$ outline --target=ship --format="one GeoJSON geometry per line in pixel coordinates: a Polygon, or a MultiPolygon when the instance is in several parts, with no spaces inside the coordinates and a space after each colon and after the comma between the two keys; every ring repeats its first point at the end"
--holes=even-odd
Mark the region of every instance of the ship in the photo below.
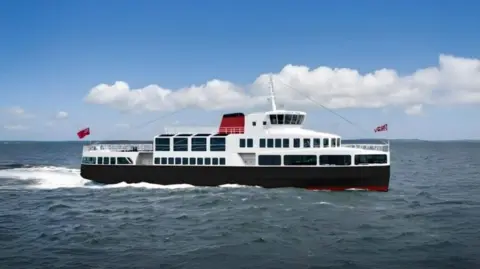
{"type": "Polygon", "coordinates": [[[223,114],[218,127],[166,127],[162,133],[154,136],[151,143],[143,144],[97,144],[83,145],[80,173],[83,178],[102,184],[135,183],[147,183],[163,185],[188,184],[195,186],[213,187],[231,184],[269,188],[301,188],[311,190],[343,191],[347,190],[388,191],[390,179],[390,143],[364,144],[344,144],[340,135],[303,128],[308,117],[305,111],[277,109],[274,90],[272,82],[270,89],[271,110],[246,114],[241,112],[223,114]]]}

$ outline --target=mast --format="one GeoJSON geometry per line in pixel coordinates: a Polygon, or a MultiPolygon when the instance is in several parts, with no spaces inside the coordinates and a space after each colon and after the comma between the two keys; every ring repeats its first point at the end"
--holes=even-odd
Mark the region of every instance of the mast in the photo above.
{"type": "Polygon", "coordinates": [[[273,79],[271,73],[269,77],[270,85],[269,84],[270,92],[270,98],[273,112],[277,110],[276,105],[275,95],[274,88],[273,79]]]}

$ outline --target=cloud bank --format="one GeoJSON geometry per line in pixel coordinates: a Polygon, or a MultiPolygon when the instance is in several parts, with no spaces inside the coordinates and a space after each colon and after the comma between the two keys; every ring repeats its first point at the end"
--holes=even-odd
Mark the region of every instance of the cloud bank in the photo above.
{"type": "MultiPolygon", "coordinates": [[[[423,104],[438,105],[467,104],[480,103],[480,60],[441,54],[437,66],[420,69],[411,74],[401,76],[393,69],[382,69],[362,75],[358,70],[343,68],[333,68],[322,66],[312,69],[306,66],[287,65],[278,73],[272,74],[278,103],[290,108],[297,106],[315,105],[310,99],[332,109],[345,108],[380,108],[390,106],[401,106],[408,115],[422,114],[423,104]]],[[[267,104],[269,74],[261,74],[249,85],[237,85],[232,82],[215,79],[200,85],[194,85],[176,90],[163,88],[154,84],[138,89],[131,89],[126,82],[118,81],[111,85],[99,84],[91,89],[83,101],[88,103],[108,106],[119,110],[135,112],[148,111],[173,111],[188,107],[195,107],[208,110],[219,109],[235,109],[267,104]]]]}

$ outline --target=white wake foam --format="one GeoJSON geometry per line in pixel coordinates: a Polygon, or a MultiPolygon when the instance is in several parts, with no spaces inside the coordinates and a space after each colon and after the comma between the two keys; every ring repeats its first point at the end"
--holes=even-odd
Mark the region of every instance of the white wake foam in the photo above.
{"type": "MultiPolygon", "coordinates": [[[[178,189],[195,188],[195,186],[187,184],[161,185],[146,183],[138,183],[128,184],[124,182],[116,184],[106,185],[95,185],[92,181],[85,179],[80,176],[80,170],[63,167],[44,166],[46,167],[41,167],[19,168],[0,170],[0,178],[9,179],[16,179],[24,181],[28,181],[28,183],[21,186],[29,188],[47,189],[66,188],[91,188],[95,189],[100,188],[121,188],[128,187],[154,189],[178,189]]],[[[247,187],[242,185],[232,184],[226,184],[218,187],[234,188],[247,187]]],[[[9,187],[1,184],[1,188],[9,187]]]]}

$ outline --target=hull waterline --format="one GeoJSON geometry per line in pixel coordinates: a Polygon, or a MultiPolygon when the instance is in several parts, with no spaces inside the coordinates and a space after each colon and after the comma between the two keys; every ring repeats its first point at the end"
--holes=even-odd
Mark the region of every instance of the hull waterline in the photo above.
{"type": "Polygon", "coordinates": [[[81,177],[103,184],[115,184],[123,182],[130,183],[139,183],[143,182],[162,185],[187,184],[198,186],[218,186],[226,184],[234,184],[250,186],[258,186],[266,188],[277,188],[288,187],[303,188],[313,190],[321,190],[342,191],[352,189],[359,189],[371,191],[389,191],[390,166],[324,167],[252,167],[218,166],[172,166],[164,165],[160,166],[144,165],[81,165],[81,177]]]}

